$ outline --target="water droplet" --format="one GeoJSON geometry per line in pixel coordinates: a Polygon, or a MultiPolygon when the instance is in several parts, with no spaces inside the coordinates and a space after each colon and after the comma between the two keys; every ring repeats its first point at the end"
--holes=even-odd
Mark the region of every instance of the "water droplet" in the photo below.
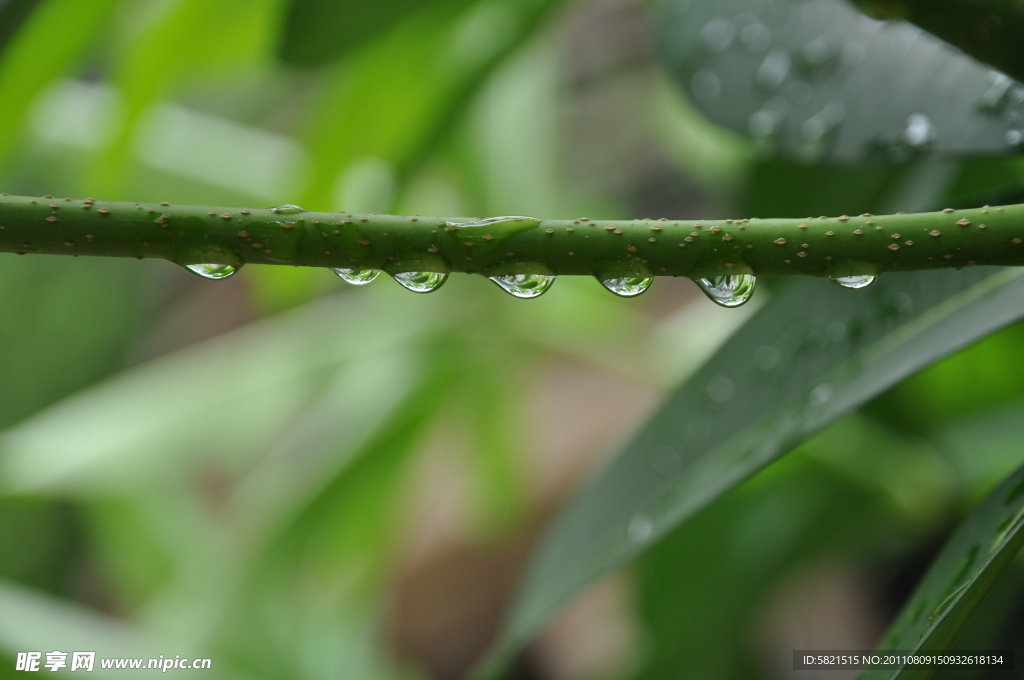
{"type": "Polygon", "coordinates": [[[829,384],[824,383],[814,388],[810,393],[808,399],[809,404],[813,406],[820,406],[827,402],[831,397],[833,393],[833,389],[829,384]]]}
{"type": "Polygon", "coordinates": [[[395,274],[392,276],[398,283],[407,289],[419,293],[427,293],[435,291],[442,286],[448,277],[448,273],[430,272],[404,272],[395,274]]]}
{"type": "Polygon", "coordinates": [[[737,307],[747,302],[753,294],[756,282],[756,278],[752,275],[731,275],[697,279],[696,282],[711,300],[724,307],[737,307]]]}
{"type": "Polygon", "coordinates": [[[899,292],[894,295],[892,302],[894,308],[901,313],[911,313],[914,308],[914,304],[912,298],[907,294],[903,292],[899,292]]]}
{"type": "Polygon", "coordinates": [[[915,149],[919,149],[928,145],[936,138],[937,133],[929,118],[923,114],[911,114],[907,120],[907,125],[902,135],[904,141],[911,147],[915,149]]]}
{"type": "Polygon", "coordinates": [[[189,271],[198,276],[206,279],[217,280],[225,279],[233,275],[240,269],[242,265],[237,266],[221,264],[191,264],[184,267],[189,271]]]}
{"type": "Polygon", "coordinates": [[[875,281],[877,277],[873,275],[852,275],[850,276],[837,277],[830,279],[835,283],[845,288],[855,289],[859,289],[867,287],[875,281]]]}
{"type": "Polygon", "coordinates": [[[719,375],[712,378],[709,382],[707,388],[707,392],[711,399],[718,403],[726,403],[733,397],[735,390],[733,381],[725,376],[719,375]]]}
{"type": "Polygon", "coordinates": [[[333,270],[341,279],[350,284],[355,285],[365,285],[375,280],[380,273],[380,269],[373,269],[363,270],[340,268],[334,268],[333,270]]]}
{"type": "Polygon", "coordinates": [[[293,214],[307,212],[305,209],[295,205],[285,204],[270,209],[270,211],[279,214],[293,214]]]}
{"type": "Polygon", "coordinates": [[[777,366],[781,358],[779,351],[774,346],[768,345],[762,345],[755,350],[752,356],[752,363],[758,368],[765,371],[769,370],[777,366]]]}
{"type": "Polygon", "coordinates": [[[773,89],[777,88],[781,85],[788,75],[791,67],[791,61],[787,52],[780,49],[775,49],[768,53],[758,69],[756,79],[758,84],[768,89],[773,89]]]}
{"type": "Polygon", "coordinates": [[[515,297],[522,299],[529,299],[538,297],[547,291],[553,284],[556,277],[538,274],[509,274],[509,275],[489,277],[498,286],[515,297]]]}
{"type": "Polygon", "coordinates": [[[727,19],[721,17],[717,17],[710,20],[701,30],[701,36],[706,46],[713,52],[721,52],[729,47],[736,35],[736,30],[732,23],[727,19]]]}
{"type": "Polygon", "coordinates": [[[644,543],[648,541],[653,533],[654,529],[654,524],[651,518],[645,513],[637,513],[630,520],[627,530],[627,534],[630,540],[636,543],[644,543]]]}
{"type": "Polygon", "coordinates": [[[721,92],[721,82],[718,76],[714,72],[707,69],[703,69],[696,72],[691,79],[690,85],[693,95],[699,99],[708,100],[716,98],[721,92]]]}
{"type": "Polygon", "coordinates": [[[742,29],[740,33],[740,39],[743,45],[749,50],[753,52],[762,52],[766,50],[771,46],[772,38],[772,34],[769,28],[756,21],[749,24],[742,29]]]}
{"type": "Polygon", "coordinates": [[[632,278],[612,278],[600,280],[601,284],[607,289],[618,296],[625,297],[635,297],[645,292],[653,282],[653,278],[643,278],[636,277],[632,278]]]}
{"type": "Polygon", "coordinates": [[[1024,131],[1017,129],[1011,129],[1006,131],[1004,138],[1006,144],[1011,147],[1021,147],[1024,142],[1024,131]]]}

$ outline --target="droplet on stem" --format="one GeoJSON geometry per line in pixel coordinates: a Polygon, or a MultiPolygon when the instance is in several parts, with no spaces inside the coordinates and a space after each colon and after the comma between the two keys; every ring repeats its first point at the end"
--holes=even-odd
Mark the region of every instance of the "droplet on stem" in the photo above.
{"type": "Polygon", "coordinates": [[[725,276],[710,277],[698,279],[696,283],[712,301],[721,306],[730,308],[737,307],[747,302],[753,294],[755,289],[756,279],[753,275],[729,275],[725,276]]]}
{"type": "Polygon", "coordinates": [[[225,279],[233,275],[240,269],[242,265],[210,264],[191,264],[184,266],[187,270],[196,275],[203,278],[213,280],[218,280],[225,279]]]}
{"type": "Polygon", "coordinates": [[[346,282],[353,285],[364,285],[369,283],[376,279],[380,273],[380,269],[374,269],[362,270],[342,268],[333,268],[336,275],[346,282]]]}
{"type": "Polygon", "coordinates": [[[653,277],[642,278],[638,277],[631,278],[616,278],[600,279],[600,283],[607,289],[618,296],[625,297],[635,297],[643,293],[649,288],[653,281],[653,277]]]}
{"type": "Polygon", "coordinates": [[[435,291],[443,285],[448,277],[448,273],[432,272],[401,272],[393,275],[393,278],[402,286],[411,291],[418,293],[429,293],[435,291]]]}
{"type": "Polygon", "coordinates": [[[489,277],[494,283],[513,296],[522,299],[530,299],[538,297],[547,291],[553,284],[556,277],[538,274],[509,274],[509,275],[489,277]]]}

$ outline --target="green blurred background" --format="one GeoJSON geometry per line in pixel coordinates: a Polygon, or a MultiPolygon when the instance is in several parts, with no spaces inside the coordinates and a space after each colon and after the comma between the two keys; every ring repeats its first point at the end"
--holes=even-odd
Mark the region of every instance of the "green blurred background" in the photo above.
{"type": "MultiPolygon", "coordinates": [[[[106,657],[197,656],[213,658],[212,678],[458,678],[490,642],[534,539],[566,497],[638,427],[668,389],[679,383],[771,294],[771,282],[742,310],[717,309],[686,279],[660,279],[640,300],[615,299],[594,280],[563,278],[538,301],[516,301],[482,278],[457,275],[430,297],[412,295],[386,279],[356,290],[323,270],[252,266],[224,282],[204,282],[168,263],[1,255],[0,277],[0,677],[12,676],[17,651],[92,650],[106,657]]],[[[433,214],[699,218],[728,215],[795,216],[881,210],[897,198],[923,209],[1018,198],[1024,174],[1018,161],[915,162],[894,168],[804,166],[766,159],[749,142],[706,121],[660,71],[650,48],[647,5],[633,0],[384,0],[372,3],[272,0],[0,0],[0,185],[5,193],[255,207],[295,202],[309,209],[433,214]]],[[[870,648],[965,510],[1019,462],[1024,412],[1024,327],[1017,324],[912,378],[825,432],[685,525],[626,572],[599,584],[570,606],[517,662],[514,676],[541,679],[788,677],[792,648],[870,648]]],[[[1014,567],[962,637],[967,647],[1011,647],[1024,626],[1020,570],[1014,567]]]]}

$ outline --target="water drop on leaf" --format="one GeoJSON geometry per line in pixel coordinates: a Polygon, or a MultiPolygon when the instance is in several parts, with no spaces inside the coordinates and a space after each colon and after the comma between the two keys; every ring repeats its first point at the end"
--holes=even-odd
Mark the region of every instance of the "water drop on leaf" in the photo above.
{"type": "Polygon", "coordinates": [[[697,279],[696,283],[712,301],[724,307],[737,307],[747,302],[753,294],[756,282],[756,278],[752,275],[731,275],[697,279]]]}
{"type": "Polygon", "coordinates": [[[838,277],[831,279],[833,282],[845,288],[854,289],[859,289],[867,287],[875,281],[877,277],[873,275],[853,275],[851,276],[838,277]]]}
{"type": "Polygon", "coordinates": [[[632,517],[628,525],[627,532],[629,539],[636,543],[644,543],[649,540],[653,533],[654,527],[652,519],[644,513],[638,513],[632,517]]]}
{"type": "Polygon", "coordinates": [[[504,290],[515,297],[523,299],[529,299],[538,297],[544,293],[552,286],[556,277],[537,274],[512,274],[508,275],[489,277],[492,281],[504,290]]]}
{"type": "Polygon", "coordinates": [[[618,296],[625,297],[635,297],[643,293],[649,288],[653,281],[653,277],[643,278],[633,277],[635,278],[612,278],[600,280],[601,284],[607,289],[618,296]]]}
{"type": "Polygon", "coordinates": [[[235,274],[241,267],[241,265],[209,264],[191,264],[184,267],[194,274],[205,279],[218,280],[225,279],[235,274]]]}
{"type": "Polygon", "coordinates": [[[434,291],[441,287],[448,278],[448,273],[430,272],[402,272],[392,276],[401,285],[411,291],[419,293],[429,293],[434,291]]]}
{"type": "Polygon", "coordinates": [[[380,269],[373,269],[363,270],[340,268],[334,268],[333,270],[341,279],[350,284],[355,285],[365,285],[375,280],[380,273],[380,269]]]}

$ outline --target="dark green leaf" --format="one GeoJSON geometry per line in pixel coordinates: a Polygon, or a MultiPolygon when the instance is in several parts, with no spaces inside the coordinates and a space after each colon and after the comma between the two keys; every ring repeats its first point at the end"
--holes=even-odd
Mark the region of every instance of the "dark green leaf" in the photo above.
{"type": "MultiPolygon", "coordinates": [[[[977,506],[948,542],[906,604],[881,645],[881,650],[943,651],[949,648],[990,589],[1024,544],[1024,466],[1008,477],[977,506]]],[[[859,676],[864,680],[906,680],[929,677],[934,669],[923,666],[905,666],[895,671],[878,669],[866,671],[859,676]]]]}
{"type": "Polygon", "coordinates": [[[842,0],[814,0],[806,2],[776,2],[665,0],[657,18],[659,51],[672,76],[712,121],[754,137],[763,152],[810,161],[860,162],[870,160],[902,161],[932,153],[945,156],[990,155],[1016,152],[1024,137],[1019,129],[1024,93],[1018,83],[967,56],[933,36],[906,22],[883,23],[865,16],[842,0]]]}
{"type": "Polygon", "coordinates": [[[829,423],[924,366],[1024,315],[1024,270],[981,268],[962,272],[945,271],[886,277],[865,290],[849,291],[814,280],[796,282],[770,302],[667,402],[610,466],[574,500],[553,527],[534,560],[507,627],[496,660],[526,643],[561,605],[587,584],[629,561],[658,538],[829,423]]]}
{"type": "Polygon", "coordinates": [[[20,27],[22,23],[36,6],[39,0],[0,0],[0,52],[20,27]]]}
{"type": "Polygon", "coordinates": [[[356,0],[292,0],[287,13],[279,50],[280,58],[287,63],[306,66],[322,64],[341,57],[386,32],[412,15],[425,9],[444,8],[455,12],[475,0],[378,0],[371,2],[356,0]]]}
{"type": "Polygon", "coordinates": [[[906,19],[947,41],[974,57],[1018,78],[1024,77],[1024,50],[1020,49],[1019,37],[1024,30],[1024,4],[1018,0],[973,0],[969,2],[954,0],[856,0],[857,6],[873,17],[881,19],[906,19]]]}

